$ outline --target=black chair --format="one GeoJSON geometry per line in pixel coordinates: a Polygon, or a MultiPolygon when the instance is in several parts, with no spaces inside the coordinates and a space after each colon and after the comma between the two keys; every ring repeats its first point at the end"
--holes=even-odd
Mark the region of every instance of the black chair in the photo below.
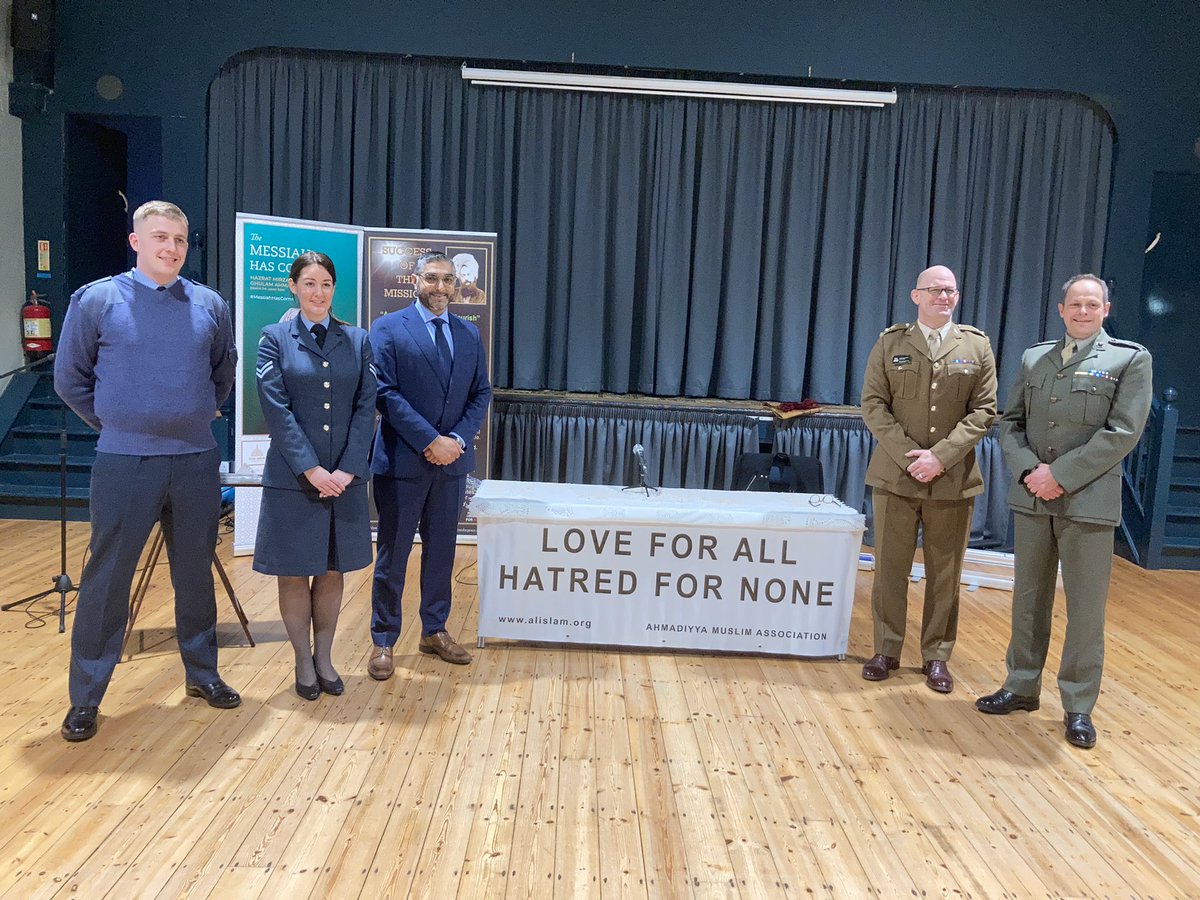
{"type": "Polygon", "coordinates": [[[792,457],[785,453],[742,453],[735,460],[731,490],[740,490],[807,493],[821,494],[825,492],[822,465],[818,458],[810,456],[792,457]]]}

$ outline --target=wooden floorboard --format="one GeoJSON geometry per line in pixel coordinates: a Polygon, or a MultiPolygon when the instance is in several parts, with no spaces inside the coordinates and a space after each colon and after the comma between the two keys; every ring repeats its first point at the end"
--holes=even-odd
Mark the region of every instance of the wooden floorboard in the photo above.
{"type": "MultiPolygon", "coordinates": [[[[870,653],[869,572],[860,573],[846,661],[490,642],[483,651],[473,648],[478,614],[473,547],[462,546],[450,628],[476,653],[472,665],[458,668],[417,652],[414,591],[406,592],[406,626],[396,649],[397,676],[382,684],[368,678],[370,570],[349,575],[334,658],[348,686],[344,696],[307,703],[293,693],[293,656],[278,614],[274,580],[256,573],[224,540],[219,549],[259,645],[250,648],[218,586],[222,672],[244,695],[242,708],[220,712],[184,695],[165,560],[158,565],[128,651],[104,700],[99,736],[78,746],[61,741],[70,635],[57,632],[58,594],[0,616],[0,898],[246,898],[411,897],[451,898],[964,897],[1200,897],[1200,690],[1195,677],[1200,573],[1144,571],[1118,559],[1109,606],[1105,683],[1095,716],[1099,745],[1089,753],[1065,744],[1055,680],[1064,623],[1060,599],[1040,711],[985,718],[971,704],[1001,682],[1011,596],[991,589],[964,592],[951,696],[925,689],[915,648],[922,584],[911,586],[910,630],[900,671],[883,684],[861,680],[860,663],[870,653]]],[[[7,602],[48,587],[60,566],[57,523],[0,521],[0,572],[7,602]]],[[[68,573],[78,580],[87,541],[87,524],[69,525],[68,573]]],[[[409,563],[415,585],[419,553],[409,563]]]]}

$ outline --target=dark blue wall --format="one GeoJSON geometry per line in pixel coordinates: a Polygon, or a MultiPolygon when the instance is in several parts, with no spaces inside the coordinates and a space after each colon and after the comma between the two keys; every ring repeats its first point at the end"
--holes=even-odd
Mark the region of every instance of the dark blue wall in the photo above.
{"type": "MultiPolygon", "coordinates": [[[[128,0],[122,4],[59,0],[55,87],[47,112],[25,123],[26,224],[29,266],[35,265],[34,240],[62,235],[62,116],[71,113],[162,117],[162,191],[185,208],[196,226],[204,223],[206,170],[205,129],[206,89],[222,63],[237,51],[264,46],[558,61],[800,76],[873,81],[1065,90],[1085,94],[1107,108],[1117,127],[1118,145],[1105,273],[1114,283],[1125,334],[1140,331],[1141,312],[1132,315],[1139,291],[1153,172],[1200,172],[1192,144],[1200,134],[1200,3],[1196,0],[1027,2],[823,2],[764,0],[754,4],[620,0],[563,3],[359,0],[330,3],[229,0],[128,0]],[[94,90],[97,77],[112,73],[123,80],[126,93],[116,101],[103,101],[94,90]]],[[[51,296],[61,301],[71,286],[51,283],[51,296]]]]}

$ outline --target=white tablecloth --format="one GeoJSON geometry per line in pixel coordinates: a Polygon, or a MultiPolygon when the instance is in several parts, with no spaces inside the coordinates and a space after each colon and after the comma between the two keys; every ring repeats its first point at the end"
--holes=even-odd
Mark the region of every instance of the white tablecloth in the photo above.
{"type": "Polygon", "coordinates": [[[809,656],[845,654],[864,517],[830,496],[667,489],[650,494],[613,487],[488,480],[482,483],[470,507],[479,524],[480,636],[544,641],[765,652],[809,656]]]}

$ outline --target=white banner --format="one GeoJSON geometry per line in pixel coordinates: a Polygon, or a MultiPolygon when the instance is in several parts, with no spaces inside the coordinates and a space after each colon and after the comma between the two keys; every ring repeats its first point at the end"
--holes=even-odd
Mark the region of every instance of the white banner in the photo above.
{"type": "Polygon", "coordinates": [[[479,524],[480,636],[558,642],[762,652],[803,656],[834,656],[846,653],[863,518],[831,498],[796,495],[674,490],[652,498],[615,489],[553,484],[556,502],[543,504],[512,496],[523,487],[541,487],[510,482],[485,482],[474,508],[479,524]],[[610,492],[606,503],[595,504],[596,492],[610,492]]]}

